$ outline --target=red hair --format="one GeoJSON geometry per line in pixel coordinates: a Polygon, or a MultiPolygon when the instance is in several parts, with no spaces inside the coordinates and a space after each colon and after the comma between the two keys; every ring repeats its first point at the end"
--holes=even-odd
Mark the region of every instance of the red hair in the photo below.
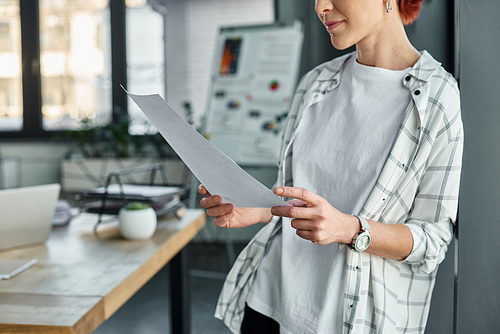
{"type": "Polygon", "coordinates": [[[406,25],[412,24],[417,18],[422,8],[422,4],[423,0],[399,0],[398,3],[399,9],[403,24],[406,25]]]}

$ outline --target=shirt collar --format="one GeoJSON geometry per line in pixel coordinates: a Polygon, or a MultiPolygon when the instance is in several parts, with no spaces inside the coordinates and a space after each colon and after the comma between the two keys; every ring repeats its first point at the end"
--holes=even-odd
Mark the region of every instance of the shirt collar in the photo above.
{"type": "Polygon", "coordinates": [[[321,70],[316,80],[316,81],[321,82],[325,82],[329,81],[334,82],[338,82],[339,80],[342,68],[348,59],[352,56],[354,56],[356,51],[352,52],[337,58],[327,63],[321,70]]]}
{"type": "MultiPolygon", "coordinates": [[[[441,65],[441,63],[435,60],[428,52],[424,50],[418,60],[408,73],[408,74],[421,81],[427,82],[431,78],[433,74],[441,65]]],[[[350,57],[355,56],[355,51],[345,55],[335,59],[335,60],[328,63],[322,68],[316,80],[319,82],[332,81],[339,81],[340,74],[343,66],[350,57]]]]}
{"type": "Polygon", "coordinates": [[[421,56],[412,68],[408,73],[410,75],[420,81],[426,82],[430,80],[435,71],[441,66],[441,63],[435,60],[426,50],[421,52],[421,56]]]}

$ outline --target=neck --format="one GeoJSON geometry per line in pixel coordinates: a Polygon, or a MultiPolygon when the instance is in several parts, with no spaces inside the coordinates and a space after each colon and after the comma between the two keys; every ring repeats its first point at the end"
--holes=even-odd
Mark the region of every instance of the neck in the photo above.
{"type": "Polygon", "coordinates": [[[401,70],[413,66],[419,58],[420,54],[411,44],[408,39],[398,12],[395,9],[392,13],[388,13],[385,23],[378,32],[371,35],[360,41],[356,44],[356,48],[358,57],[358,62],[364,65],[384,68],[392,70],[401,70]]]}

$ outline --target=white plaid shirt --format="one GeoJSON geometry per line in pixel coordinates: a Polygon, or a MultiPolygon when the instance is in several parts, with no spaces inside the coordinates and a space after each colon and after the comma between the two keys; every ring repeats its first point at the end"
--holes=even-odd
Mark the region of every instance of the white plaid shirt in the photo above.
{"type": "MultiPolygon", "coordinates": [[[[457,211],[463,140],[459,93],[456,82],[425,50],[404,80],[404,85],[410,90],[412,97],[388,159],[360,214],[365,218],[388,224],[405,223],[412,232],[414,243],[411,254],[403,261],[388,259],[366,253],[348,252],[345,271],[346,281],[344,296],[344,322],[343,333],[424,333],[437,270],[453,237],[453,230],[457,211]]],[[[240,254],[227,277],[218,301],[215,316],[223,321],[233,333],[239,333],[244,314],[245,301],[259,265],[274,235],[281,227],[281,220],[277,216],[259,231],[240,254]]],[[[283,140],[279,155],[279,169],[277,185],[293,186],[292,167],[292,144],[304,111],[313,104],[323,99],[327,93],[338,86],[343,65],[352,53],[320,65],[304,76],[297,89],[283,133],[283,140]]]]}

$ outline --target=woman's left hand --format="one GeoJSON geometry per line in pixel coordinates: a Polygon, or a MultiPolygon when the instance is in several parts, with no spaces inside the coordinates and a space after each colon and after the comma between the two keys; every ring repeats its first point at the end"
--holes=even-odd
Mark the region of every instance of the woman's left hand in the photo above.
{"type": "Polygon", "coordinates": [[[276,195],[283,197],[297,199],[286,202],[293,206],[276,206],[271,209],[273,215],[292,218],[291,225],[296,230],[296,234],[300,237],[311,241],[316,244],[325,245],[335,242],[348,243],[352,242],[352,238],[360,229],[359,222],[356,217],[342,213],[329,204],[323,197],[317,195],[306,189],[293,187],[279,187],[275,189],[276,195]]]}

